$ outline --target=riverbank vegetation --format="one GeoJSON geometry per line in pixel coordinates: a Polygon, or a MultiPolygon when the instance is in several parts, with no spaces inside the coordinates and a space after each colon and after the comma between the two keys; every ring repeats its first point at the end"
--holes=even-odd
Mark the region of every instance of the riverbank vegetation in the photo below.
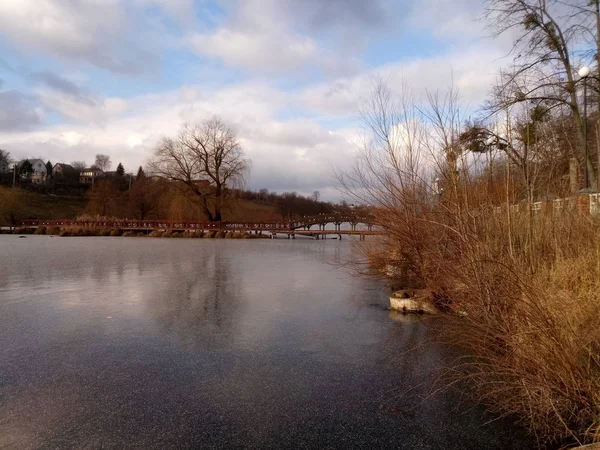
{"type": "MultiPolygon", "coordinates": [[[[111,179],[107,179],[90,189],[86,195],[54,195],[25,189],[4,187],[0,186],[0,196],[7,196],[20,199],[14,202],[0,201],[0,226],[11,226],[12,222],[30,219],[52,220],[59,219],[73,219],[84,215],[113,217],[119,219],[131,218],[138,219],[178,221],[203,221],[207,220],[198,204],[182,194],[168,183],[155,179],[150,186],[133,180],[130,190],[127,182],[122,189],[120,184],[111,179]]],[[[328,213],[343,206],[320,201],[318,191],[308,198],[295,192],[285,192],[280,194],[262,189],[257,191],[247,190],[234,190],[233,194],[222,214],[225,221],[247,221],[293,219],[304,216],[328,213]]]]}
{"type": "Polygon", "coordinates": [[[598,40],[588,40],[589,33],[598,37],[599,2],[582,2],[578,6],[522,0],[489,1],[490,20],[503,29],[523,30],[515,45],[520,54],[512,69],[502,74],[478,120],[465,120],[458,93],[451,86],[446,94],[428,93],[424,100],[415,98],[407,86],[401,93],[392,93],[383,81],[377,83],[361,111],[369,135],[362,145],[354,170],[339,176],[342,185],[358,202],[373,205],[377,222],[389,233],[385,239],[360,243],[367,264],[397,287],[429,289],[438,307],[448,313],[440,319],[446,341],[464,350],[448,371],[445,387],[469,381],[472,392],[496,414],[516,417],[535,434],[540,445],[573,445],[600,442],[600,229],[596,196],[588,194],[597,190],[599,118],[596,110],[584,117],[582,101],[597,102],[598,82],[597,68],[587,81],[590,94],[585,99],[576,66],[587,57],[581,48],[598,57],[598,40]]]}
{"type": "Polygon", "coordinates": [[[50,227],[41,226],[36,228],[16,228],[12,230],[12,234],[27,235],[42,235],[66,237],[140,237],[163,238],[180,238],[233,239],[268,239],[271,235],[263,234],[255,234],[247,232],[218,230],[206,231],[177,231],[169,230],[139,231],[125,231],[120,229],[68,227],[63,228],[50,226],[50,227]]]}
{"type": "MultiPolygon", "coordinates": [[[[588,196],[535,204],[527,199],[524,179],[506,159],[497,157],[493,174],[485,155],[474,155],[462,150],[460,123],[452,94],[441,101],[432,96],[427,118],[440,117],[439,121],[414,122],[413,118],[424,111],[404,104],[396,120],[391,118],[398,113],[389,93],[380,85],[375,94],[375,107],[367,118],[375,137],[364,149],[354,172],[342,177],[343,184],[361,200],[374,205],[376,221],[388,232],[388,238],[359,243],[370,267],[375,268],[399,288],[429,288],[438,307],[449,313],[443,317],[446,340],[463,349],[465,354],[449,370],[449,384],[468,379],[481,400],[498,414],[515,415],[538,436],[541,442],[596,442],[600,440],[600,259],[600,226],[597,219],[589,214],[588,196]],[[386,132],[388,123],[401,123],[390,133],[386,132]]],[[[540,190],[562,189],[551,181],[540,190]]],[[[541,189],[536,179],[530,186],[541,189]]]]}

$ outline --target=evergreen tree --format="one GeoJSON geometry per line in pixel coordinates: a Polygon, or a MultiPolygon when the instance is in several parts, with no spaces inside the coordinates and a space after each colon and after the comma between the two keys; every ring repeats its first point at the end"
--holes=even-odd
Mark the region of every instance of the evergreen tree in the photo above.
{"type": "Polygon", "coordinates": [[[142,167],[143,166],[139,166],[138,173],[137,171],[136,181],[140,181],[142,179],[146,177],[145,173],[142,167]]]}
{"type": "Polygon", "coordinates": [[[19,173],[22,177],[24,174],[26,178],[29,178],[30,176],[34,171],[32,164],[29,160],[25,160],[20,166],[19,169],[19,173]]]}
{"type": "Polygon", "coordinates": [[[116,172],[118,176],[123,176],[125,171],[123,166],[120,162],[117,167],[116,172]]]}
{"type": "Polygon", "coordinates": [[[47,161],[46,165],[47,177],[51,177],[52,175],[53,167],[51,162],[49,161],[47,161]]]}

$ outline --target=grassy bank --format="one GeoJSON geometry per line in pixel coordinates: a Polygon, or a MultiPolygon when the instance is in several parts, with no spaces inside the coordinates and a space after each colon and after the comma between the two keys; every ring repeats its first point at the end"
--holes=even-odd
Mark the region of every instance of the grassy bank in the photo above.
{"type": "MultiPolygon", "coordinates": [[[[5,211],[7,200],[0,201],[0,226],[9,226],[11,221],[10,215],[14,216],[14,220],[38,219],[42,220],[73,219],[94,212],[94,204],[87,196],[60,196],[17,190],[18,194],[10,196],[16,197],[10,211],[5,211]]],[[[277,213],[277,205],[242,199],[235,199],[223,213],[223,221],[247,221],[276,220],[281,219],[281,215],[277,213]]],[[[148,219],[181,220],[207,220],[204,216],[196,210],[196,206],[191,204],[180,205],[182,210],[187,212],[189,216],[180,212],[174,213],[167,208],[163,210],[156,210],[148,219]]],[[[128,202],[123,198],[118,201],[112,201],[113,208],[110,217],[120,218],[133,217],[132,213],[128,210],[128,202]]],[[[13,194],[12,189],[0,187],[0,198],[3,198],[2,193],[13,194]]]]}

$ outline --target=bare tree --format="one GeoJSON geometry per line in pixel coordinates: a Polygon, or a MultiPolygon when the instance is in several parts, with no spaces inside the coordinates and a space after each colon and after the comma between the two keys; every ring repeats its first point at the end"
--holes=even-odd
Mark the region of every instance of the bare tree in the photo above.
{"type": "MultiPolygon", "coordinates": [[[[539,104],[543,103],[550,108],[566,108],[570,112],[579,140],[579,157],[583,160],[584,123],[579,104],[577,67],[591,55],[600,62],[599,45],[600,9],[598,0],[576,0],[569,2],[562,0],[487,0],[487,16],[498,35],[507,32],[518,33],[513,45],[514,67],[509,71],[502,74],[502,83],[496,91],[491,106],[494,110],[503,109],[512,104],[533,101],[539,104]]],[[[596,185],[596,178],[591,156],[588,156],[587,165],[591,184],[596,185]]]]}
{"type": "Polygon", "coordinates": [[[317,190],[313,191],[313,192],[311,197],[313,201],[318,202],[320,201],[320,196],[321,198],[320,192],[317,190]]]}
{"type": "Polygon", "coordinates": [[[108,171],[110,168],[112,163],[110,158],[108,155],[100,154],[96,154],[95,162],[94,166],[98,169],[104,172],[108,171]]]}
{"type": "Polygon", "coordinates": [[[86,162],[84,161],[74,161],[70,164],[78,173],[84,170],[87,166],[86,162]]]}
{"type": "Polygon", "coordinates": [[[142,171],[142,176],[139,176],[129,192],[129,202],[130,210],[135,218],[142,220],[147,219],[149,215],[153,213],[159,206],[161,195],[164,190],[163,182],[158,181],[154,181],[144,176],[142,171]]]}
{"type": "Polygon", "coordinates": [[[215,117],[196,125],[185,125],[176,138],[165,138],[155,151],[155,156],[150,165],[151,171],[156,175],[175,182],[182,188],[200,201],[202,209],[210,221],[221,221],[224,204],[231,195],[230,188],[242,184],[250,166],[249,161],[245,158],[235,132],[219,118],[215,117]]]}
{"type": "Polygon", "coordinates": [[[4,165],[8,166],[8,165],[10,161],[10,153],[7,151],[0,149],[0,166],[4,165]]]}
{"type": "Polygon", "coordinates": [[[95,184],[89,193],[89,202],[87,208],[90,213],[94,214],[98,214],[104,217],[115,214],[114,213],[117,200],[120,194],[117,186],[111,180],[101,180],[95,184]]]}

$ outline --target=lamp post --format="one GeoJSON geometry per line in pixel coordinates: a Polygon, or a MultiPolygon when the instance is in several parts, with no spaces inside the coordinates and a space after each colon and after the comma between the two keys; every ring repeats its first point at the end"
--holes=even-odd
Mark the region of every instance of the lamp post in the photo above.
{"type": "Polygon", "coordinates": [[[579,69],[578,73],[583,82],[584,89],[583,102],[584,109],[583,114],[583,122],[584,144],[584,190],[589,192],[589,184],[588,161],[588,150],[587,127],[587,83],[586,81],[591,71],[588,66],[584,66],[579,69]]]}

